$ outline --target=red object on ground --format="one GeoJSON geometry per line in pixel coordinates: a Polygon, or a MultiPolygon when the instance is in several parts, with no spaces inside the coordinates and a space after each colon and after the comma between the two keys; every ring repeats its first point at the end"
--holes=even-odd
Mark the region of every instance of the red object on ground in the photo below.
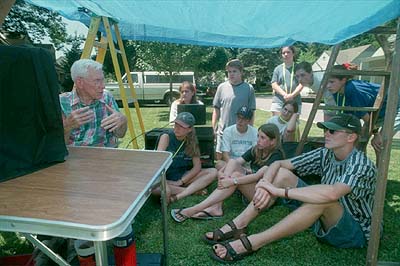
{"type": "Polygon", "coordinates": [[[136,247],[135,243],[133,243],[128,247],[123,248],[117,247],[119,248],[114,247],[115,265],[118,266],[135,266],[137,265],[136,256],[136,247]]]}
{"type": "Polygon", "coordinates": [[[3,266],[35,266],[35,265],[32,254],[25,254],[23,255],[19,255],[3,257],[0,257],[0,265],[3,266]]]}
{"type": "Polygon", "coordinates": [[[95,256],[94,255],[90,255],[92,256],[84,257],[78,256],[79,261],[79,265],[82,266],[96,266],[95,256]]]}
{"type": "Polygon", "coordinates": [[[137,264],[136,251],[136,245],[134,237],[134,233],[131,226],[128,226],[128,227],[120,236],[116,237],[113,241],[114,247],[114,251],[115,265],[118,266],[136,266],[137,264]]]}

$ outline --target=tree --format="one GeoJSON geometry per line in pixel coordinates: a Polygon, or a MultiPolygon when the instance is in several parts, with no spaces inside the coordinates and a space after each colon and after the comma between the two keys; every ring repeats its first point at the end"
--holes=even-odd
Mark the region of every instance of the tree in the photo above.
{"type": "Polygon", "coordinates": [[[148,65],[152,66],[153,70],[161,72],[167,72],[169,76],[170,82],[170,88],[169,99],[165,99],[170,102],[170,103],[179,96],[174,94],[172,90],[172,77],[175,73],[180,72],[186,70],[185,68],[189,65],[188,61],[190,57],[190,48],[185,45],[174,44],[170,43],[150,42],[147,43],[141,42],[136,46],[135,52],[136,51],[141,60],[137,60],[143,62],[144,62],[148,65]]]}
{"type": "Polygon", "coordinates": [[[29,4],[22,0],[17,0],[11,9],[3,24],[3,28],[11,34],[15,36],[26,35],[35,43],[41,43],[44,36],[49,37],[56,48],[61,48],[67,37],[66,28],[59,15],[55,12],[47,10],[47,9],[29,4]]]}
{"type": "Polygon", "coordinates": [[[273,71],[276,65],[281,63],[279,56],[277,54],[278,49],[239,49],[239,52],[237,58],[240,59],[244,66],[245,76],[249,82],[256,85],[256,87],[260,87],[269,82],[272,76],[273,71]]]}
{"type": "Polygon", "coordinates": [[[64,80],[62,84],[64,92],[65,91],[71,91],[73,86],[73,82],[71,77],[70,70],[71,67],[74,62],[80,59],[82,53],[82,49],[80,49],[80,47],[83,41],[80,37],[75,36],[75,37],[71,39],[72,45],[71,49],[67,49],[67,51],[65,54],[65,59],[62,64],[62,67],[65,74],[65,76],[64,80]]]}
{"type": "Polygon", "coordinates": [[[197,66],[199,72],[215,72],[220,70],[224,70],[226,62],[228,61],[229,55],[226,49],[221,47],[199,47],[202,52],[204,55],[200,57],[200,60],[197,66]]]}

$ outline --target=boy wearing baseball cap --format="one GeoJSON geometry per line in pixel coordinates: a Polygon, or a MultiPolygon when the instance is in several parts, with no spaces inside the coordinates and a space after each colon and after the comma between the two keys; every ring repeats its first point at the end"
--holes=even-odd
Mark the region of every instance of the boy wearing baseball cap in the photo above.
{"type": "Polygon", "coordinates": [[[229,159],[233,159],[241,157],[248,149],[254,146],[257,142],[257,129],[250,125],[253,115],[254,111],[246,106],[242,106],[237,110],[236,115],[236,123],[230,126],[225,129],[222,138],[222,143],[221,148],[222,156],[222,160],[218,160],[216,166],[217,170],[219,170],[225,166],[229,159]]]}
{"type": "MultiPolygon", "coordinates": [[[[305,230],[310,227],[319,241],[341,248],[358,248],[366,246],[370,236],[372,212],[376,180],[376,167],[363,153],[355,148],[361,129],[360,119],[348,114],[339,114],[326,122],[318,123],[317,126],[325,131],[325,146],[291,159],[278,161],[271,164],[266,171],[263,178],[258,182],[253,200],[243,212],[232,221],[238,230],[246,227],[258,214],[260,210],[271,207],[278,197],[282,198],[285,203],[292,206],[294,211],[273,226],[260,233],[247,236],[242,235],[239,239],[214,245],[212,257],[217,260],[231,261],[242,258],[265,245],[305,230]],[[313,174],[321,176],[321,184],[313,185],[307,185],[300,177],[313,174]]],[[[222,226],[221,231],[226,232],[226,228],[222,226]]]]}

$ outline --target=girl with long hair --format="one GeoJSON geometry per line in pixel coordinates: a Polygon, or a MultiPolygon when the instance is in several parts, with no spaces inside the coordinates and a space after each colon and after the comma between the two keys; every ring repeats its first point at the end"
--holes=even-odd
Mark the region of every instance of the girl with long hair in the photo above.
{"type": "Polygon", "coordinates": [[[234,193],[238,188],[248,200],[251,200],[255,192],[255,186],[259,179],[261,179],[268,166],[273,162],[285,158],[284,153],[281,147],[280,134],[276,125],[272,124],[265,124],[259,127],[257,144],[246,152],[239,158],[229,160],[225,168],[218,173],[218,188],[212,192],[208,198],[193,207],[182,209],[171,209],[171,217],[177,222],[182,222],[189,218],[200,219],[211,219],[223,216],[222,206],[223,200],[227,198],[234,193]],[[246,162],[250,164],[250,170],[243,166],[246,162]]]}
{"type": "MultiPolygon", "coordinates": [[[[170,202],[173,202],[193,194],[207,187],[217,176],[217,170],[214,168],[201,169],[200,152],[197,137],[194,129],[195,119],[191,113],[183,112],[178,114],[174,122],[174,129],[165,134],[161,135],[158,145],[157,150],[164,151],[170,151],[173,155],[173,160],[171,165],[166,172],[167,186],[167,194],[170,202]]],[[[154,192],[159,195],[159,187],[154,192]]]]}
{"type": "Polygon", "coordinates": [[[180,94],[180,98],[176,100],[171,104],[169,120],[172,123],[175,119],[177,115],[177,108],[178,104],[202,104],[204,103],[197,99],[195,86],[190,82],[186,81],[185,81],[180,85],[179,90],[180,94]]]}

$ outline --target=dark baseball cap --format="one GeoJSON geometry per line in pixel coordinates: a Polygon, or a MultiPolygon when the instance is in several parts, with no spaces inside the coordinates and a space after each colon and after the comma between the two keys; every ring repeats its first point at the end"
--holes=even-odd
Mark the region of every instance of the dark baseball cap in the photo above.
{"type": "Polygon", "coordinates": [[[242,106],[237,112],[236,114],[239,115],[243,116],[246,119],[252,119],[253,115],[253,110],[251,109],[246,106],[242,106]]]}
{"type": "Polygon", "coordinates": [[[360,134],[361,132],[361,124],[359,119],[353,115],[349,114],[339,114],[337,115],[332,117],[329,121],[323,122],[319,122],[318,121],[317,126],[322,129],[343,130],[349,132],[360,134]]]}
{"type": "Polygon", "coordinates": [[[195,119],[193,115],[191,113],[187,112],[183,112],[179,113],[174,121],[176,123],[177,123],[183,127],[187,128],[192,127],[193,127],[195,123],[195,119]]]}

